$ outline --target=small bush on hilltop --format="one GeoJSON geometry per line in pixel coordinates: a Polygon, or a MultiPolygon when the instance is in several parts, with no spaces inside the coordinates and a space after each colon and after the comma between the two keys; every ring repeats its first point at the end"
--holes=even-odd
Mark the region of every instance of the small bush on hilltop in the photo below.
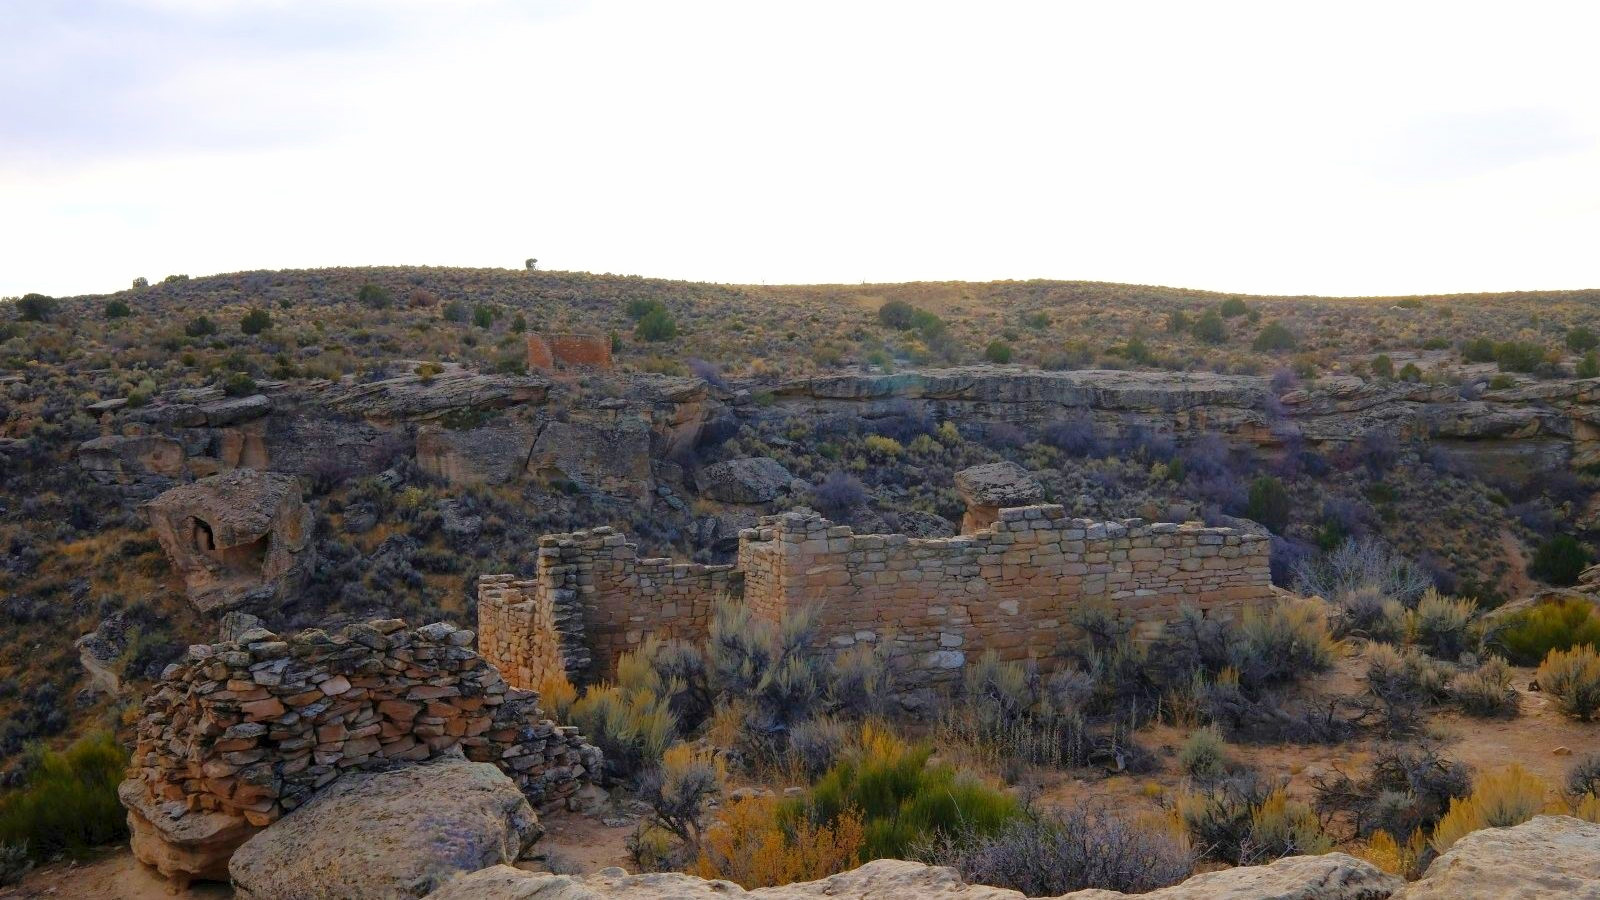
{"type": "Polygon", "coordinates": [[[1160,824],[1131,822],[1099,810],[1076,809],[1014,820],[992,835],[948,839],[918,848],[917,857],[930,864],[955,867],[968,882],[1015,890],[1028,897],[1046,897],[1088,889],[1143,893],[1180,882],[1193,872],[1194,856],[1184,835],[1160,824]]]}
{"type": "Polygon", "coordinates": [[[1541,780],[1514,763],[1506,769],[1480,778],[1470,796],[1453,800],[1448,810],[1434,829],[1431,842],[1436,852],[1443,853],[1468,833],[1485,828],[1514,826],[1527,821],[1544,810],[1546,786],[1541,780]]]}
{"type": "Polygon", "coordinates": [[[1570,597],[1551,602],[1538,604],[1507,615],[1493,633],[1490,643],[1503,650],[1512,662],[1519,665],[1537,665],[1554,649],[1564,650],[1581,645],[1600,646],[1600,614],[1592,603],[1583,598],[1570,597]]]}
{"type": "Polygon", "coordinates": [[[240,324],[240,329],[243,334],[250,335],[258,335],[272,326],[271,316],[265,309],[253,308],[242,317],[240,324]]]}
{"type": "Polygon", "coordinates": [[[1590,646],[1580,646],[1566,651],[1553,649],[1538,668],[1536,677],[1539,688],[1553,697],[1559,710],[1567,715],[1588,722],[1600,708],[1600,655],[1590,646]]]}
{"type": "Polygon", "coordinates": [[[677,336],[678,328],[674,318],[663,307],[652,310],[638,320],[635,330],[635,338],[650,342],[661,342],[671,340],[677,336]]]}
{"type": "Polygon", "coordinates": [[[81,739],[62,752],[45,752],[34,756],[24,785],[18,790],[0,797],[0,846],[26,846],[28,854],[36,861],[48,860],[62,853],[79,858],[91,849],[126,836],[126,817],[115,791],[124,776],[129,756],[109,732],[81,739]]]}

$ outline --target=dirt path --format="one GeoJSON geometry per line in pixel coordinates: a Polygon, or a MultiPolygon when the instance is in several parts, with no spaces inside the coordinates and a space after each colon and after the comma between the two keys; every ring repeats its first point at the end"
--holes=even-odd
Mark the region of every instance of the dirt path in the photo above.
{"type": "Polygon", "coordinates": [[[169,883],[153,870],[138,863],[126,847],[109,848],[104,854],[84,863],[74,864],[63,863],[47,865],[28,874],[20,885],[0,889],[0,898],[62,898],[66,900],[171,900],[178,898],[213,900],[233,897],[233,892],[228,885],[207,883],[197,884],[182,893],[172,890],[169,883]]]}

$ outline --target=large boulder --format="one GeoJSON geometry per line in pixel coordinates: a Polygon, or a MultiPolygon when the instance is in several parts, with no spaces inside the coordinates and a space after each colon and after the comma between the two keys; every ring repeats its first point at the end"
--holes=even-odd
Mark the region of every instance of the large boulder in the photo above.
{"type": "Polygon", "coordinates": [[[349,775],[336,781],[304,805],[250,839],[234,853],[229,869],[237,897],[249,900],[345,900],[422,897],[461,874],[512,861],[542,832],[536,815],[514,782],[492,765],[449,757],[386,772],[349,775]]]}
{"type": "Polygon", "coordinates": [[[158,539],[174,567],[185,579],[189,600],[203,613],[286,596],[299,588],[314,564],[311,512],[301,500],[299,481],[292,475],[235,469],[166,491],[146,505],[146,513],[158,539]]]}
{"type": "Polygon", "coordinates": [[[1044,499],[1043,487],[1027,470],[1009,460],[970,467],[955,474],[955,487],[967,506],[962,525],[963,532],[970,533],[989,526],[997,520],[999,509],[1041,503],[1044,499]]]}
{"type": "Polygon", "coordinates": [[[173,881],[176,890],[182,890],[190,880],[220,881],[228,878],[229,857],[256,831],[244,818],[223,813],[191,810],[181,801],[162,800],[153,796],[137,780],[129,779],[118,786],[118,798],[127,811],[131,850],[136,859],[173,881]]]}
{"type": "Polygon", "coordinates": [[[705,467],[696,476],[697,484],[704,495],[721,502],[739,504],[764,504],[777,499],[788,492],[795,478],[779,461],[766,457],[754,457],[726,461],[705,467]]]}
{"type": "Polygon", "coordinates": [[[518,478],[526,467],[530,450],[538,431],[532,424],[514,420],[507,420],[469,429],[454,429],[431,425],[420,428],[416,436],[416,461],[425,472],[443,478],[454,486],[479,483],[502,484],[518,478]]]}
{"type": "Polygon", "coordinates": [[[1600,898],[1600,825],[1567,816],[1540,816],[1515,827],[1484,829],[1466,835],[1431,863],[1423,877],[1399,895],[1407,900],[1469,900],[1473,898],[1516,900],[1539,898],[1600,898]]]}
{"type": "MultiPolygon", "coordinates": [[[[693,900],[742,896],[764,900],[860,900],[1022,900],[1017,891],[965,883],[955,870],[899,860],[877,860],[845,873],[817,881],[748,891],[726,881],[709,881],[677,873],[633,875],[603,873],[582,878],[530,873],[502,865],[467,875],[430,895],[428,900],[658,900],[693,900]]],[[[1405,882],[1351,856],[1335,853],[1320,856],[1290,857],[1265,866],[1243,867],[1200,875],[1172,887],[1137,896],[1154,900],[1386,900],[1403,886],[1405,882]]],[[[1111,900],[1134,896],[1111,891],[1089,890],[1069,893],[1059,900],[1111,900]]]]}

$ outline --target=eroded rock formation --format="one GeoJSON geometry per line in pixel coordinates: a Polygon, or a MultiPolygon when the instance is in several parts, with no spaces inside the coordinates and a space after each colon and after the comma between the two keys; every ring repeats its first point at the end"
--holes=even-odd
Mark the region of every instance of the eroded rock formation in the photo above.
{"type": "Polygon", "coordinates": [[[696,482],[703,494],[717,501],[736,504],[766,504],[788,494],[795,485],[795,477],[778,461],[765,457],[754,457],[727,461],[707,466],[697,473],[696,482]]]}
{"type": "Polygon", "coordinates": [[[1008,460],[970,467],[955,474],[955,487],[966,506],[961,529],[965,533],[972,533],[992,525],[998,518],[1000,509],[1038,504],[1044,500],[1044,489],[1034,477],[1019,465],[1008,460]]]}
{"type": "Polygon", "coordinates": [[[300,483],[291,475],[236,469],[168,490],[145,506],[153,530],[176,570],[184,576],[189,600],[203,613],[280,598],[300,588],[314,561],[311,512],[301,500],[300,483]]]}

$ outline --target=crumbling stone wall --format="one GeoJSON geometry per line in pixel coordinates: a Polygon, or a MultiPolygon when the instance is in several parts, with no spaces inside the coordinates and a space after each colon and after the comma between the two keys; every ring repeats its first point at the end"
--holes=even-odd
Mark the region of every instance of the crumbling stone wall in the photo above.
{"type": "Polygon", "coordinates": [[[557,367],[582,367],[604,369],[611,369],[613,365],[610,339],[606,336],[590,334],[564,333],[541,334],[533,332],[527,336],[527,360],[529,368],[548,371],[557,367]]]}
{"type": "Polygon", "coordinates": [[[887,645],[907,690],[954,681],[968,661],[991,647],[1006,659],[1036,658],[1046,665],[1063,658],[1077,637],[1070,614],[1089,604],[1101,605],[1143,637],[1155,636],[1187,606],[1217,617],[1231,617],[1271,599],[1268,537],[1194,523],[1101,522],[1069,518],[1058,504],[1001,509],[991,527],[961,537],[916,539],[901,535],[859,535],[806,509],[760,518],[758,527],[742,531],[736,566],[698,566],[637,557],[637,549],[611,528],[541,538],[538,577],[529,583],[498,575],[480,584],[480,621],[484,632],[505,635],[484,651],[505,672],[532,672],[549,665],[548,638],[532,634],[541,614],[527,591],[569,609],[566,620],[582,633],[563,637],[593,649],[593,676],[609,674],[619,653],[637,647],[647,636],[700,640],[706,633],[712,606],[721,596],[740,598],[758,618],[775,622],[788,610],[814,604],[820,608],[820,639],[840,650],[862,642],[887,645]],[[502,611],[519,605],[527,626],[502,611]],[[505,585],[530,585],[513,594],[505,585]]]}
{"type": "Polygon", "coordinates": [[[333,634],[313,629],[283,638],[263,628],[250,629],[229,642],[191,646],[185,659],[169,668],[158,687],[145,699],[128,777],[118,792],[129,814],[135,855],[170,876],[207,878],[225,874],[226,858],[250,835],[306,802],[314,792],[349,772],[387,768],[460,751],[473,761],[494,763],[507,773],[536,806],[550,806],[573,794],[600,765],[600,754],[574,730],[543,719],[535,692],[511,688],[473,648],[474,633],[441,623],[410,630],[398,619],[355,624],[333,634]]]}
{"type": "Polygon", "coordinates": [[[774,617],[786,610],[813,603],[820,608],[821,637],[832,647],[887,642],[908,689],[955,680],[969,659],[990,648],[1004,659],[1035,658],[1046,664],[1063,658],[1077,634],[1069,624],[1071,612],[1090,604],[1100,604],[1142,636],[1155,636],[1188,605],[1210,616],[1231,617],[1272,597],[1266,536],[1197,524],[1147,524],[1140,520],[1105,522],[1068,518],[1059,504],[1002,509],[991,528],[954,538],[913,539],[902,535],[860,535],[805,509],[761,518],[757,528],[742,531],[738,566],[745,576],[744,599],[759,616],[774,617]]]}
{"type": "Polygon", "coordinates": [[[540,537],[535,578],[521,582],[510,576],[492,576],[479,580],[479,627],[493,637],[479,642],[487,658],[517,686],[534,687],[538,680],[518,681],[522,675],[546,672],[552,661],[548,649],[553,641],[561,648],[562,662],[574,683],[583,683],[611,671],[619,654],[639,647],[648,636],[700,640],[706,636],[714,603],[725,597],[738,597],[742,593],[741,578],[734,566],[678,563],[668,558],[639,558],[637,547],[610,527],[540,537]],[[556,635],[539,634],[546,619],[552,622],[556,635]]]}
{"type": "Polygon", "coordinates": [[[497,668],[509,684],[536,687],[553,674],[566,671],[567,663],[562,637],[558,631],[551,590],[541,590],[537,580],[517,580],[513,575],[489,575],[480,577],[478,587],[478,651],[497,668]]]}

